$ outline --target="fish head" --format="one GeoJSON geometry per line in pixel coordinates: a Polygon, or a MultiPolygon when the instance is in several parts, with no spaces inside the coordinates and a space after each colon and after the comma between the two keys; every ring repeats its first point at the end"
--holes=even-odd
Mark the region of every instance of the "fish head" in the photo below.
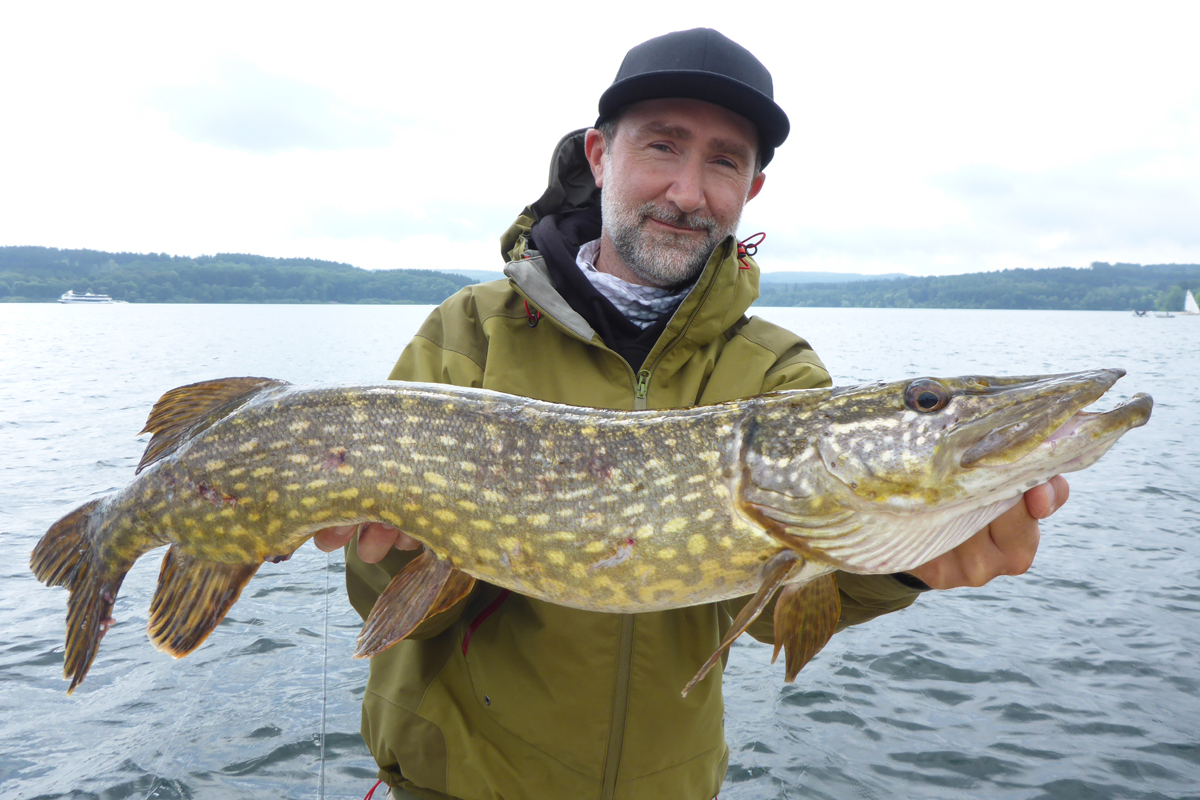
{"type": "Polygon", "coordinates": [[[834,390],[820,412],[821,431],[815,446],[826,471],[840,487],[844,503],[860,509],[875,507],[902,514],[917,514],[968,500],[980,504],[1018,495],[1057,474],[1090,467],[1123,433],[1148,421],[1153,403],[1149,395],[1140,394],[1109,412],[1084,412],[1126,373],[1118,368],[1046,376],[927,378],[834,390]]]}
{"type": "Polygon", "coordinates": [[[912,569],[957,546],[1020,500],[1021,493],[1059,474],[1089,467],[1123,434],[1149,420],[1152,398],[1141,393],[1109,412],[1097,413],[1082,410],[1105,393],[1125,372],[1109,369],[1050,376],[930,378],[828,390],[817,398],[799,392],[794,400],[785,396],[747,427],[742,442],[736,507],[741,518],[771,534],[784,546],[832,567],[858,573],[892,573],[912,569]],[[795,420],[788,428],[785,407],[790,403],[795,420]]]}

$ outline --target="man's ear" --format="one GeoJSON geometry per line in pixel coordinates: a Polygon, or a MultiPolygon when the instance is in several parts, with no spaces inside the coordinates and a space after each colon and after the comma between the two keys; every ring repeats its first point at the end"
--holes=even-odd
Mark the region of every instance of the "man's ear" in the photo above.
{"type": "Polygon", "coordinates": [[[606,144],[599,130],[592,128],[586,132],[584,145],[586,157],[588,161],[596,184],[598,188],[603,188],[603,157],[606,151],[606,144]]]}
{"type": "Polygon", "coordinates": [[[760,172],[752,181],[746,200],[747,203],[754,198],[761,190],[765,181],[765,173],[760,172]]]}

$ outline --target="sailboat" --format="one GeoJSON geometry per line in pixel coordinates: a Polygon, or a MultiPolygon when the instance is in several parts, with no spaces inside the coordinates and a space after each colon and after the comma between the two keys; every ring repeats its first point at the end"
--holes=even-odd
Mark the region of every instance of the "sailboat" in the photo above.
{"type": "Polygon", "coordinates": [[[1192,291],[1188,290],[1186,293],[1185,302],[1185,308],[1181,315],[1200,315],[1200,308],[1192,291]]]}

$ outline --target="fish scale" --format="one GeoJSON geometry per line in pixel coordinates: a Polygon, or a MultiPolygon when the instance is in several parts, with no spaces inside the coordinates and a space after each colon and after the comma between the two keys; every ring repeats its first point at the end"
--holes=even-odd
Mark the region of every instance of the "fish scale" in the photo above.
{"type": "Polygon", "coordinates": [[[425,547],[381,595],[363,628],[358,655],[373,655],[409,634],[422,620],[466,595],[479,580],[561,605],[616,614],[654,611],[753,595],[698,680],[780,589],[775,636],[788,650],[787,679],[831,636],[839,614],[833,571],[898,573],[952,548],[1019,499],[1022,490],[1059,472],[1087,467],[1124,432],[1149,418],[1151,402],[1143,395],[1106,414],[1078,413],[1124,373],[1100,369],[1062,377],[925,379],[844,389],[783,392],[698,408],[627,412],[571,407],[475,389],[425,383],[303,388],[264,378],[223,379],[172,389],[156,404],[145,429],[153,435],[132,482],[124,490],[76,509],[53,526],[36,546],[30,565],[40,581],[70,588],[65,673],[76,687],[92,663],[124,574],[142,553],[169,544],[147,626],[155,646],[179,657],[198,646],[226,613],[262,562],[284,560],[318,530],[336,525],[381,521],[406,532],[425,547]]]}

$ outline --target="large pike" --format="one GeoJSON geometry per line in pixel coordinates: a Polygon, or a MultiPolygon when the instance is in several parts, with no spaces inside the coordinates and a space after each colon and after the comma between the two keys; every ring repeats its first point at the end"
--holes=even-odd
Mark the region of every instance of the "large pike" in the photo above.
{"type": "Polygon", "coordinates": [[[72,690],[83,680],[96,654],[122,580],[137,557],[168,544],[147,626],[154,646],[179,658],[195,649],[217,625],[264,561],[281,562],[320,528],[370,521],[390,523],[425,545],[377,600],[360,637],[357,655],[373,655],[408,635],[424,618],[455,603],[479,580],[558,604],[599,612],[645,612],[753,595],[712,657],[687,687],[695,685],[782,586],[775,610],[776,652],[785,647],[787,681],[829,640],[840,614],[832,572],[893,573],[911,569],[955,547],[1019,500],[1024,491],[1056,475],[1092,465],[1123,433],[1148,421],[1153,401],[1143,394],[1107,413],[1081,412],[1124,374],[1122,370],[1100,370],[1053,376],[935,379],[770,394],[720,405],[659,411],[621,412],[558,405],[475,389],[412,383],[304,388],[261,378],[233,378],[179,387],[158,400],[143,431],[153,434],[133,481],[121,491],[83,505],[54,524],[34,548],[30,567],[41,582],[70,589],[64,673],[72,690]]]}

